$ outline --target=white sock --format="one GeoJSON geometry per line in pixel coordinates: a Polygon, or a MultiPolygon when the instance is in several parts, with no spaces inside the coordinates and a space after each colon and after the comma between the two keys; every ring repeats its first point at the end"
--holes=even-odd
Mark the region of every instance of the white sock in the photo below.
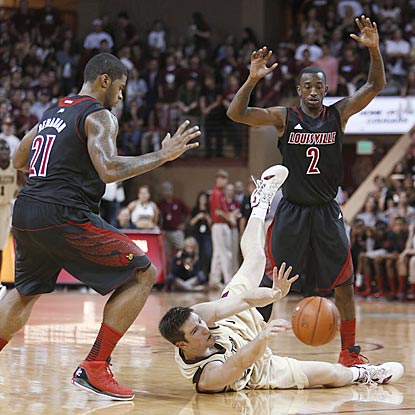
{"type": "Polygon", "coordinates": [[[251,217],[254,217],[262,219],[264,222],[265,220],[265,218],[268,211],[268,205],[266,206],[261,206],[261,204],[259,204],[259,205],[253,208],[251,213],[251,217]]]}

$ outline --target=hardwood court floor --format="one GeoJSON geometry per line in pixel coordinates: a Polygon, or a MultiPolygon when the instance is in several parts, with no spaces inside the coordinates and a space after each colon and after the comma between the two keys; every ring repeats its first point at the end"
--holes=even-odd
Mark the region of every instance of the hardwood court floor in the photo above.
{"type": "MultiPolygon", "coordinates": [[[[134,402],[118,403],[104,400],[71,385],[70,378],[79,361],[83,359],[95,338],[101,319],[101,313],[105,298],[94,294],[82,294],[72,291],[67,293],[59,292],[42,297],[36,305],[27,325],[0,354],[0,414],[39,415],[81,414],[110,415],[151,415],[242,414],[246,415],[285,414],[367,414],[372,415],[415,414],[415,323],[415,303],[358,302],[358,340],[364,353],[373,362],[396,360],[405,364],[406,373],[398,384],[380,387],[353,386],[335,389],[317,389],[301,391],[255,391],[210,395],[195,394],[188,383],[180,376],[174,361],[172,347],[160,337],[157,328],[159,319],[169,307],[180,305],[189,305],[211,298],[212,294],[152,293],[142,313],[113,354],[114,371],[117,379],[137,391],[134,402]]],[[[290,331],[277,337],[272,346],[276,353],[302,359],[335,362],[339,351],[339,336],[331,344],[320,347],[312,347],[301,344],[290,331]]],[[[276,305],[275,313],[280,317],[288,319],[299,297],[289,297],[276,305]]]]}

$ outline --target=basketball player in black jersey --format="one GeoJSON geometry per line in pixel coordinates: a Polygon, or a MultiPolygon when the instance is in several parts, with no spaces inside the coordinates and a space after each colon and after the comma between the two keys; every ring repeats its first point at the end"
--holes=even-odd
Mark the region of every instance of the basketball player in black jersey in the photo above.
{"type": "Polygon", "coordinates": [[[283,163],[291,172],[283,186],[283,198],[278,207],[273,224],[268,231],[268,254],[273,265],[279,266],[283,261],[293,266],[293,272],[303,274],[307,291],[313,292],[315,287],[322,295],[334,289],[336,303],[341,315],[341,339],[342,347],[338,361],[347,366],[362,363],[359,346],[355,345],[355,305],[353,293],[354,274],[348,242],[341,211],[335,199],[343,175],[342,154],[342,137],[349,117],[365,108],[384,87],[386,82],[383,62],[380,52],[377,25],[364,15],[355,20],[361,36],[350,34],[351,38],[368,49],[370,60],[369,74],[366,83],[351,96],[343,99],[328,107],[323,105],[323,99],[328,89],[324,72],[316,67],[307,67],[300,73],[297,91],[300,98],[300,107],[278,107],[264,108],[248,107],[250,96],[258,81],[274,70],[278,64],[267,67],[267,61],[273,52],[264,47],[252,53],[250,75],[233,99],[227,113],[232,120],[253,126],[274,125],[279,138],[278,145],[283,157],[283,163]]]}
{"type": "Polygon", "coordinates": [[[199,144],[189,142],[200,135],[198,126],[188,128],[189,122],[184,122],[172,137],[167,134],[159,151],[135,157],[122,157],[117,154],[116,141],[118,130],[118,121],[110,111],[122,98],[127,79],[127,70],[120,60],[111,54],[103,53],[95,56],[87,63],[84,73],[84,83],[78,95],[64,98],[45,112],[41,120],[23,139],[13,159],[13,167],[29,172],[29,179],[16,200],[13,215],[13,231],[16,242],[16,254],[15,289],[9,292],[0,303],[0,351],[7,344],[15,333],[25,324],[35,303],[41,294],[53,291],[61,269],[65,269],[85,284],[103,295],[112,293],[104,308],[102,325],[96,340],[89,354],[76,370],[71,380],[74,384],[94,393],[116,400],[130,400],[134,398],[134,391],[116,382],[109,368],[111,352],[140,312],[150,292],[156,276],[155,267],[133,241],[98,216],[99,203],[105,189],[105,183],[120,181],[142,174],[178,157],[199,144]]]}

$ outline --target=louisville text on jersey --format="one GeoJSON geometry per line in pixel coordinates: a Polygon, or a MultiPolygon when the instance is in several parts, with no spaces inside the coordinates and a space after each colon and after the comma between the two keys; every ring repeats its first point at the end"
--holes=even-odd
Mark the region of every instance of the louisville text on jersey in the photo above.
{"type": "Polygon", "coordinates": [[[314,133],[296,132],[291,132],[288,140],[288,144],[311,145],[329,145],[335,143],[336,133],[335,131],[331,132],[314,133]]]}

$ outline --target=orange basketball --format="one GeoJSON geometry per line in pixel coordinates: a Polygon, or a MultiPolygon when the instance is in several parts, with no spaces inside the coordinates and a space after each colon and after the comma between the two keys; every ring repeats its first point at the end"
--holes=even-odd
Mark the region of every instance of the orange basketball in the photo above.
{"type": "Polygon", "coordinates": [[[308,345],[317,346],[323,345],[331,341],[335,336],[339,326],[340,316],[338,309],[332,301],[322,297],[313,296],[305,298],[297,304],[292,315],[292,328],[295,335],[299,340],[308,345]]]}

